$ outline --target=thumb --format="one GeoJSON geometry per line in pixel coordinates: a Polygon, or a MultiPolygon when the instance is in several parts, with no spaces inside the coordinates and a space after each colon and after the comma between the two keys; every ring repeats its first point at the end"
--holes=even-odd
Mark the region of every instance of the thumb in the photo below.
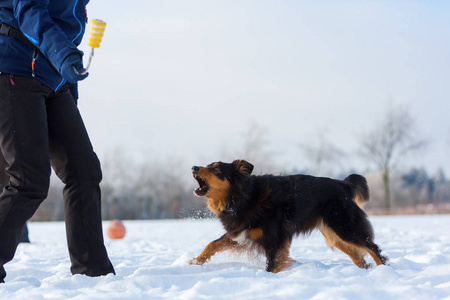
{"type": "Polygon", "coordinates": [[[74,73],[79,76],[80,79],[78,80],[83,80],[88,77],[89,73],[80,65],[76,64],[78,65],[72,65],[74,73]]]}

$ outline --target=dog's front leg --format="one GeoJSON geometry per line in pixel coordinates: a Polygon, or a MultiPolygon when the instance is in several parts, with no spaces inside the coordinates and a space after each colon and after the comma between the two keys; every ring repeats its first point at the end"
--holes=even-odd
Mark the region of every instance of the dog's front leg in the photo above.
{"type": "Polygon", "coordinates": [[[289,257],[289,251],[291,242],[290,240],[285,242],[281,247],[270,247],[266,248],[266,254],[267,260],[266,267],[266,271],[274,273],[277,273],[286,269],[290,267],[290,266],[296,261],[289,257]]]}
{"type": "Polygon", "coordinates": [[[201,265],[208,261],[214,255],[218,252],[220,252],[231,249],[232,248],[238,246],[238,243],[230,239],[227,235],[228,234],[224,234],[222,237],[209,243],[203,251],[198,257],[194,258],[188,262],[189,264],[194,265],[201,265]]]}

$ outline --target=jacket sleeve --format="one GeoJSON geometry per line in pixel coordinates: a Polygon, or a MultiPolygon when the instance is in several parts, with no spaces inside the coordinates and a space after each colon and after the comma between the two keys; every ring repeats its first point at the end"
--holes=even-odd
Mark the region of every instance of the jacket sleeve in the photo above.
{"type": "MultiPolygon", "coordinates": [[[[58,25],[54,23],[49,14],[47,7],[50,1],[51,0],[13,0],[14,16],[18,23],[20,29],[26,37],[38,47],[42,54],[44,54],[54,67],[60,72],[62,63],[67,56],[73,53],[78,53],[82,54],[82,52],[78,50],[76,46],[61,29],[58,25]]],[[[60,1],[64,0],[56,0],[60,1]]]]}

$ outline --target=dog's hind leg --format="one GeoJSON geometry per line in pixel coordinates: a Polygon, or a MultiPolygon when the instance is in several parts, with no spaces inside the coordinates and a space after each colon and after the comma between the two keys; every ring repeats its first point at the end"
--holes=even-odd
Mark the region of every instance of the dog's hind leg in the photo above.
{"type": "Polygon", "coordinates": [[[232,240],[225,234],[222,237],[209,243],[198,257],[194,258],[188,262],[190,263],[188,264],[195,265],[201,265],[210,260],[210,258],[218,252],[220,252],[239,247],[238,243],[232,240]]]}
{"type": "MultiPolygon", "coordinates": [[[[333,242],[330,243],[334,246],[350,256],[357,266],[365,269],[371,265],[366,264],[363,258],[368,252],[371,255],[377,265],[383,264],[387,264],[388,258],[381,255],[381,251],[378,246],[373,242],[374,236],[372,226],[363,211],[358,208],[356,208],[353,212],[352,222],[348,222],[348,218],[340,218],[335,216],[332,218],[324,218],[321,226],[321,230],[328,242],[327,233],[333,242]],[[363,259],[358,259],[360,255],[363,259]]],[[[341,211],[340,216],[345,215],[345,212],[341,211]]]]}
{"type": "Polygon", "coordinates": [[[322,222],[318,227],[321,232],[325,238],[327,245],[331,248],[337,248],[350,257],[354,264],[361,268],[367,269],[371,266],[365,262],[364,256],[367,252],[364,249],[353,244],[345,241],[338,236],[333,230],[322,222]]]}
{"type": "Polygon", "coordinates": [[[377,265],[377,266],[382,264],[387,265],[389,260],[387,256],[381,255],[381,250],[378,246],[378,245],[370,241],[366,241],[365,243],[366,245],[367,251],[371,256],[374,260],[377,265]]]}

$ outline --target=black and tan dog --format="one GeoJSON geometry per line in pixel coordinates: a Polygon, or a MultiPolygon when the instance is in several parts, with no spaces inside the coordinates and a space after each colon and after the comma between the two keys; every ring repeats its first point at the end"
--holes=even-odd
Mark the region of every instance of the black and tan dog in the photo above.
{"type": "Polygon", "coordinates": [[[199,185],[195,192],[196,196],[205,196],[208,200],[208,205],[211,210],[221,221],[226,231],[222,237],[210,243],[199,256],[191,260],[189,264],[202,264],[209,260],[215,253],[227,250],[239,251],[248,250],[255,250],[267,257],[266,270],[275,273],[288,268],[295,261],[288,256],[293,235],[308,234],[317,227],[322,233],[329,247],[339,249],[348,255],[359,268],[370,268],[364,258],[367,253],[371,255],[377,265],[387,264],[387,257],[381,255],[381,249],[373,242],[374,236],[372,227],[366,215],[359,206],[370,199],[366,179],[362,176],[354,174],[341,181],[328,178],[322,178],[304,175],[278,176],[268,175],[258,176],[250,175],[253,169],[253,165],[243,160],[237,160],[231,163],[216,162],[204,167],[193,166],[192,172],[199,185]]]}

